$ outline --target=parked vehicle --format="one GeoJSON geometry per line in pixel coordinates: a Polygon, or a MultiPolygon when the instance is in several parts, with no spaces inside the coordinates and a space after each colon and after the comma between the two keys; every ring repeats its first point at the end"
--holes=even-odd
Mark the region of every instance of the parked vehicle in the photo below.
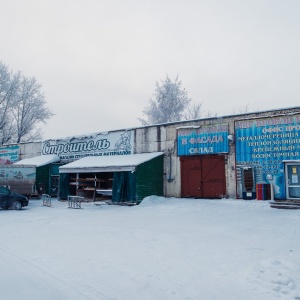
{"type": "Polygon", "coordinates": [[[0,165],[0,186],[9,186],[11,190],[22,195],[28,196],[32,195],[37,194],[35,187],[36,175],[36,166],[10,165],[0,165]]]}
{"type": "Polygon", "coordinates": [[[27,197],[23,195],[12,192],[8,187],[4,186],[0,186],[0,208],[5,209],[11,209],[20,210],[24,207],[29,205],[28,204],[29,202],[27,197]]]}

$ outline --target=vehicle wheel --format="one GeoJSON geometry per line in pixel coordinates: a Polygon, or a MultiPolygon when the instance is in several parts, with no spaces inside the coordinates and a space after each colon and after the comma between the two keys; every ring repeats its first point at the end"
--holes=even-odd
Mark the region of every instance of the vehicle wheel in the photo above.
{"type": "Polygon", "coordinates": [[[20,201],[15,201],[13,205],[13,208],[16,210],[21,210],[22,209],[22,205],[20,201]]]}

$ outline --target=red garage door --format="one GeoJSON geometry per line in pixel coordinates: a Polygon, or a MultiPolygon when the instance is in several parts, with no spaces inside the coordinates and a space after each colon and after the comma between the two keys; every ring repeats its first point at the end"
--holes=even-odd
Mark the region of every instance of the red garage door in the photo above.
{"type": "Polygon", "coordinates": [[[220,155],[204,155],[206,156],[180,157],[181,165],[181,196],[184,197],[207,198],[223,198],[226,194],[225,164],[225,157],[220,155]]]}

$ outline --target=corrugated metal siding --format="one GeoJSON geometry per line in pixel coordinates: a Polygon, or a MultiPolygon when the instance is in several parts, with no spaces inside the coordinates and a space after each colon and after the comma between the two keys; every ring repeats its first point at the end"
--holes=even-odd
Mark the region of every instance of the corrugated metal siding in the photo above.
{"type": "Polygon", "coordinates": [[[136,185],[137,199],[137,203],[139,203],[146,197],[152,195],[163,196],[163,155],[160,156],[155,158],[138,166],[136,172],[136,185]]]}
{"type": "Polygon", "coordinates": [[[40,195],[41,191],[42,193],[49,193],[49,181],[50,165],[44,165],[46,166],[37,167],[36,170],[36,184],[37,190],[40,195]],[[40,187],[44,188],[42,192],[40,188],[40,187]]]}
{"type": "Polygon", "coordinates": [[[59,167],[63,165],[64,164],[54,163],[50,165],[50,174],[53,175],[59,175],[59,167]]]}

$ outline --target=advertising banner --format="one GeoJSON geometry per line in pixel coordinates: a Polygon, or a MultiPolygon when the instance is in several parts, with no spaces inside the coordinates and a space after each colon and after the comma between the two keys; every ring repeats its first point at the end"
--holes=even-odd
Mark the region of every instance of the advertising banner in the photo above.
{"type": "Polygon", "coordinates": [[[215,154],[222,153],[228,153],[229,149],[228,140],[228,125],[212,125],[210,126],[193,127],[179,128],[177,132],[178,150],[178,156],[195,155],[215,154]]]}
{"type": "Polygon", "coordinates": [[[86,156],[100,156],[123,155],[128,155],[133,154],[134,132],[133,130],[131,131],[122,131],[107,133],[102,133],[96,134],[92,136],[86,136],[78,137],[56,140],[47,140],[42,143],[42,155],[51,154],[55,154],[59,156],[62,161],[74,161],[86,156]]]}
{"type": "Polygon", "coordinates": [[[236,164],[241,167],[246,166],[250,166],[255,167],[257,177],[255,181],[264,181],[268,183],[272,183],[275,190],[275,198],[283,199],[285,197],[284,176],[284,160],[300,160],[300,115],[277,117],[240,121],[236,121],[235,126],[236,158],[236,164]]]}
{"type": "Polygon", "coordinates": [[[17,162],[19,159],[19,146],[17,145],[13,145],[11,146],[1,146],[0,149],[0,164],[11,164],[17,162]]]}

